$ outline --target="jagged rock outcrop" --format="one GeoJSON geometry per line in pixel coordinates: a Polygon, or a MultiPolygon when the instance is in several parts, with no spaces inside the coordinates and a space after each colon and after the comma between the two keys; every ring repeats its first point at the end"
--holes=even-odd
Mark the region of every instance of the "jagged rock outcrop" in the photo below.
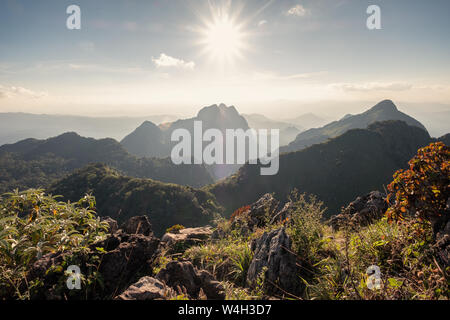
{"type": "Polygon", "coordinates": [[[206,227],[188,228],[182,229],[176,232],[170,232],[165,234],[161,239],[161,249],[166,249],[169,254],[173,253],[182,252],[191,247],[202,243],[211,237],[213,230],[211,227],[207,226],[206,227]]]}
{"type": "Polygon", "coordinates": [[[249,206],[249,209],[241,214],[233,218],[232,228],[235,229],[240,228],[247,227],[249,231],[253,230],[257,227],[262,227],[266,225],[276,214],[279,205],[279,201],[274,198],[273,195],[268,193],[263,196],[255,202],[249,206]]]}
{"type": "Polygon", "coordinates": [[[182,292],[186,292],[190,297],[195,299],[202,295],[202,293],[210,300],[221,300],[225,299],[224,289],[221,283],[216,280],[207,270],[197,270],[190,261],[172,261],[167,264],[166,267],[157,274],[156,279],[163,281],[165,284],[182,292]]]}
{"type": "Polygon", "coordinates": [[[121,294],[114,299],[117,300],[166,300],[172,297],[175,297],[176,295],[175,291],[162,282],[155,278],[146,276],[142,278],[137,282],[132,285],[121,294]]]}
{"type": "Polygon", "coordinates": [[[254,256],[249,268],[247,275],[247,282],[250,287],[255,287],[257,280],[265,271],[265,291],[270,295],[286,296],[287,294],[298,295],[302,292],[302,287],[298,273],[298,268],[295,255],[291,251],[291,240],[283,227],[272,231],[268,233],[266,232],[259,238],[252,241],[251,248],[254,253],[254,256]]]}
{"type": "Polygon", "coordinates": [[[382,217],[388,208],[388,204],[386,200],[386,195],[378,191],[373,191],[363,197],[359,197],[348,205],[341,214],[332,217],[329,222],[334,230],[338,230],[345,225],[354,226],[365,226],[382,217]]]}
{"type": "Polygon", "coordinates": [[[124,224],[122,224],[120,228],[126,233],[131,234],[141,234],[147,236],[153,236],[152,226],[148,217],[149,216],[135,216],[126,221],[124,224]]]}
{"type": "Polygon", "coordinates": [[[103,275],[103,279],[105,287],[108,292],[120,291],[120,289],[135,277],[138,272],[151,273],[150,265],[155,257],[159,243],[159,239],[141,234],[127,234],[119,231],[98,245],[108,251],[102,257],[101,263],[98,271],[103,275]]]}
{"type": "Polygon", "coordinates": [[[290,200],[289,202],[287,202],[279,212],[274,215],[270,221],[270,224],[273,224],[281,222],[291,217],[294,209],[293,204],[290,200]]]}

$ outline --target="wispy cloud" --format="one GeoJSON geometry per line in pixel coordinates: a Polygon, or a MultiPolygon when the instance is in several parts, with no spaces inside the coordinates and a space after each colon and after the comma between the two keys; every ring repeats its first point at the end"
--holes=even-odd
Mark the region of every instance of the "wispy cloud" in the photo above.
{"type": "Polygon", "coordinates": [[[302,80],[311,79],[323,76],[327,74],[327,72],[325,71],[317,71],[319,72],[302,73],[283,75],[278,74],[274,73],[260,72],[254,74],[253,78],[256,80],[302,80]]]}
{"type": "Polygon", "coordinates": [[[364,92],[375,91],[404,91],[412,89],[413,87],[411,84],[403,82],[371,82],[369,83],[344,83],[332,84],[333,87],[347,92],[354,91],[364,92]]]}
{"type": "Polygon", "coordinates": [[[192,70],[195,68],[195,64],[193,61],[187,62],[181,59],[175,58],[170,56],[163,53],[161,53],[159,57],[160,58],[156,58],[152,57],[152,61],[155,65],[157,67],[172,67],[186,69],[192,70]]]}
{"type": "Polygon", "coordinates": [[[258,27],[262,27],[264,25],[268,23],[268,21],[266,20],[260,20],[258,23],[258,27]]]}
{"type": "Polygon", "coordinates": [[[23,87],[10,86],[6,86],[0,85],[0,99],[11,98],[21,97],[26,98],[36,99],[44,97],[48,96],[47,95],[47,93],[43,92],[39,92],[33,91],[23,87]]]}
{"type": "Polygon", "coordinates": [[[308,14],[310,12],[306,8],[299,4],[295,5],[297,6],[291,7],[287,12],[286,10],[286,15],[291,16],[302,17],[308,14]]]}

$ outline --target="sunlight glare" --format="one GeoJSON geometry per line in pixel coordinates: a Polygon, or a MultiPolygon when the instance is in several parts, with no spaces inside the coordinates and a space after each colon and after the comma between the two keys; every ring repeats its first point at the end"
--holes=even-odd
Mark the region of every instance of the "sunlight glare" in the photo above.
{"type": "Polygon", "coordinates": [[[241,52],[243,48],[243,33],[240,27],[231,19],[226,14],[215,18],[211,23],[207,24],[204,34],[204,42],[206,51],[210,54],[212,58],[219,60],[222,62],[232,62],[232,60],[241,56],[241,52]]]}

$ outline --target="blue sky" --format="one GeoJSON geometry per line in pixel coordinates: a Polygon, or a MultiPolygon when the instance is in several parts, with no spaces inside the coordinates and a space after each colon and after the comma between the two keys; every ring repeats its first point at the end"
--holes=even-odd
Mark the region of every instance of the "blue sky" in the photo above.
{"type": "Polygon", "coordinates": [[[431,103],[450,104],[450,42],[448,36],[450,29],[450,1],[378,0],[256,0],[234,1],[172,0],[121,1],[115,0],[76,1],[50,0],[1,0],[0,8],[0,111],[16,111],[81,114],[153,114],[171,112],[192,114],[201,106],[223,102],[234,105],[246,112],[257,112],[259,104],[269,104],[273,101],[292,101],[300,105],[330,101],[340,102],[375,101],[386,98],[413,103],[431,103]],[[211,39],[218,17],[229,16],[229,26],[234,32],[227,43],[211,39]],[[66,25],[66,9],[71,3],[81,7],[81,30],[67,30],[66,25]],[[381,30],[368,30],[366,26],[367,8],[371,3],[381,7],[381,30]],[[225,50],[230,54],[226,58],[216,56],[223,43],[229,44],[225,50]]]}

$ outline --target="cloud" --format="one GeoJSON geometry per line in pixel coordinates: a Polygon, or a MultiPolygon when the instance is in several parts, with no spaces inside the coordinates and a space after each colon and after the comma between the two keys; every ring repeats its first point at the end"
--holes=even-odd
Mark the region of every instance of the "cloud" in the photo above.
{"type": "Polygon", "coordinates": [[[157,67],[172,67],[186,69],[192,70],[195,68],[195,64],[193,61],[189,62],[184,61],[184,60],[172,57],[167,55],[163,53],[161,53],[159,57],[160,58],[156,58],[152,57],[152,61],[155,65],[157,67]]]}
{"type": "Polygon", "coordinates": [[[376,82],[372,82],[368,83],[362,83],[358,84],[352,83],[345,83],[333,84],[332,86],[341,90],[349,92],[355,91],[359,92],[382,91],[404,91],[412,89],[413,86],[411,84],[400,82],[388,82],[384,83],[376,82]]]}
{"type": "Polygon", "coordinates": [[[256,80],[299,80],[297,79],[304,80],[312,79],[326,75],[328,73],[325,71],[317,71],[319,72],[301,73],[284,75],[274,74],[275,73],[259,72],[255,73],[253,77],[256,80]]]}
{"type": "Polygon", "coordinates": [[[27,89],[23,87],[9,86],[10,87],[0,85],[0,99],[9,98],[21,97],[26,98],[37,99],[48,96],[47,95],[47,93],[43,92],[37,92],[27,89]]]}
{"type": "Polygon", "coordinates": [[[266,20],[262,20],[258,22],[258,27],[262,27],[264,25],[268,23],[268,21],[266,20]]]}
{"type": "Polygon", "coordinates": [[[303,17],[303,16],[307,15],[309,11],[302,6],[303,5],[298,4],[297,5],[289,9],[286,13],[286,15],[291,16],[303,17]]]}

